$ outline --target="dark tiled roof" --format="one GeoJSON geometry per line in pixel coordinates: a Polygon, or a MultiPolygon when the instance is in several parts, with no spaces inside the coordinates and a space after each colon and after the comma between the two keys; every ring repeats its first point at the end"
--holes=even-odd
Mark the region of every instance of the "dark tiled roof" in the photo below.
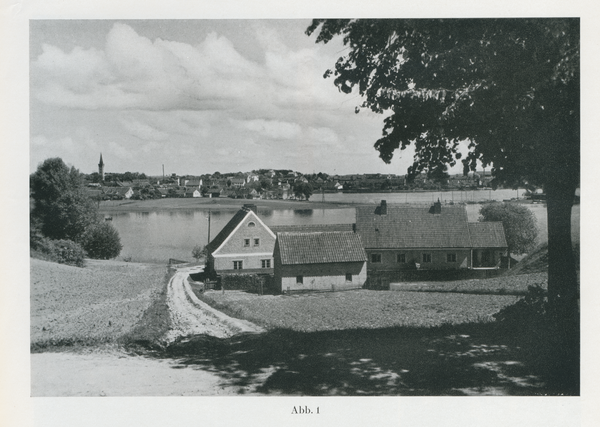
{"type": "Polygon", "coordinates": [[[507,244],[503,227],[502,222],[474,222],[468,224],[471,239],[471,243],[473,248],[507,247],[507,244]]]}
{"type": "Polygon", "coordinates": [[[356,231],[360,235],[365,248],[470,248],[470,243],[467,212],[463,206],[441,206],[441,214],[430,213],[430,206],[388,206],[386,215],[379,215],[379,206],[357,207],[356,212],[356,231]]]}
{"type": "Polygon", "coordinates": [[[123,196],[132,188],[130,187],[111,187],[106,189],[106,193],[109,194],[118,194],[123,196]]]}
{"type": "Polygon", "coordinates": [[[268,226],[275,234],[282,232],[332,232],[349,231],[353,231],[353,224],[310,224],[306,225],[290,225],[268,226]]]}
{"type": "Polygon", "coordinates": [[[221,246],[221,245],[234,230],[244,219],[248,215],[249,211],[242,208],[239,210],[217,235],[207,246],[208,253],[212,253],[221,246]]]}
{"type": "Polygon", "coordinates": [[[295,264],[312,264],[342,262],[363,262],[367,260],[366,254],[359,236],[351,232],[289,232],[277,233],[277,243],[276,245],[279,249],[282,264],[286,265],[295,264]]]}

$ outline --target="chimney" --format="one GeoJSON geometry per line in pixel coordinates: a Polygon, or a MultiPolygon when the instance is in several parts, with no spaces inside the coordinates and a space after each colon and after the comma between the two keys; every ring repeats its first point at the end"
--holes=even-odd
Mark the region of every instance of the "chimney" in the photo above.
{"type": "Polygon", "coordinates": [[[381,200],[381,203],[379,207],[377,208],[376,213],[380,215],[387,215],[387,205],[386,200],[381,200]]]}
{"type": "Polygon", "coordinates": [[[258,207],[254,204],[244,204],[242,209],[246,211],[252,211],[257,215],[258,215],[257,208],[258,207]]]}
{"type": "Polygon", "coordinates": [[[434,202],[433,206],[430,208],[429,212],[433,214],[441,214],[441,203],[439,199],[439,197],[437,202],[434,202]]]}

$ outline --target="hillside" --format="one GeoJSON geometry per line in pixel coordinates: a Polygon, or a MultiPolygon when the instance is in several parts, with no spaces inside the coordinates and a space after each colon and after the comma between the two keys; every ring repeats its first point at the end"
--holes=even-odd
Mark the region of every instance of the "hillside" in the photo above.
{"type": "MultiPolygon", "coordinates": [[[[517,265],[506,272],[503,276],[547,272],[548,266],[548,243],[546,242],[539,246],[530,254],[521,260],[517,265]]],[[[573,248],[576,261],[577,270],[579,270],[579,259],[580,247],[579,242],[573,244],[573,248]]]]}
{"type": "Polygon", "coordinates": [[[156,296],[164,288],[165,278],[165,267],[160,265],[129,263],[114,261],[86,260],[86,268],[81,268],[34,259],[30,259],[31,285],[30,289],[31,319],[30,331],[32,349],[58,344],[112,342],[133,330],[151,304],[156,300],[156,296]]]}

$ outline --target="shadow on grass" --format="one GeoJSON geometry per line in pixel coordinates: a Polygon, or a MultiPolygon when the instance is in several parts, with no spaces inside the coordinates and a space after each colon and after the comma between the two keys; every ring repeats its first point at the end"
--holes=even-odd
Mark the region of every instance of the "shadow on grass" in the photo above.
{"type": "Polygon", "coordinates": [[[226,340],[200,335],[174,344],[161,353],[153,353],[155,357],[175,359],[175,368],[194,368],[210,371],[222,377],[226,384],[240,387],[240,392],[282,395],[390,395],[436,396],[447,395],[578,395],[578,363],[569,354],[556,351],[556,343],[549,342],[541,331],[510,332],[494,323],[484,323],[432,328],[406,328],[366,329],[304,333],[287,330],[276,330],[261,334],[240,335],[226,340]]]}

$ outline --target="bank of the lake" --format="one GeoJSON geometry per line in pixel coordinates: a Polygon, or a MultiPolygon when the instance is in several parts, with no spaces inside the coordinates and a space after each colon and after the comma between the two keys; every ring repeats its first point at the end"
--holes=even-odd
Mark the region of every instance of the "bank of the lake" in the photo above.
{"type": "Polygon", "coordinates": [[[236,210],[245,203],[254,204],[260,209],[334,209],[355,206],[355,204],[344,202],[327,202],[317,201],[317,197],[313,195],[313,200],[274,200],[252,199],[212,198],[170,198],[142,200],[102,201],[99,206],[100,213],[105,214],[109,214],[115,212],[147,212],[173,210],[206,210],[210,209],[227,210],[227,209],[236,210]]]}
{"type": "MultiPolygon", "coordinates": [[[[505,200],[516,194],[516,190],[500,190],[494,191],[482,190],[477,192],[435,192],[383,193],[325,194],[325,202],[320,201],[320,195],[314,195],[310,201],[280,200],[255,200],[220,198],[173,198],[139,201],[118,201],[101,203],[100,212],[106,217],[110,217],[121,238],[123,249],[119,258],[139,262],[165,263],[171,258],[192,261],[191,252],[195,245],[204,245],[219,232],[243,204],[250,203],[257,205],[259,216],[268,226],[322,224],[350,224],[355,222],[355,207],[363,205],[376,205],[383,199],[390,204],[416,203],[426,204],[439,198],[444,203],[460,203],[468,198],[466,209],[470,221],[477,221],[482,204],[471,201],[505,200]]],[[[540,244],[547,239],[547,225],[546,208],[544,204],[534,204],[521,198],[512,200],[526,204],[537,218],[540,244]]],[[[575,241],[579,241],[579,205],[575,205],[572,215],[573,235],[575,241]]]]}

